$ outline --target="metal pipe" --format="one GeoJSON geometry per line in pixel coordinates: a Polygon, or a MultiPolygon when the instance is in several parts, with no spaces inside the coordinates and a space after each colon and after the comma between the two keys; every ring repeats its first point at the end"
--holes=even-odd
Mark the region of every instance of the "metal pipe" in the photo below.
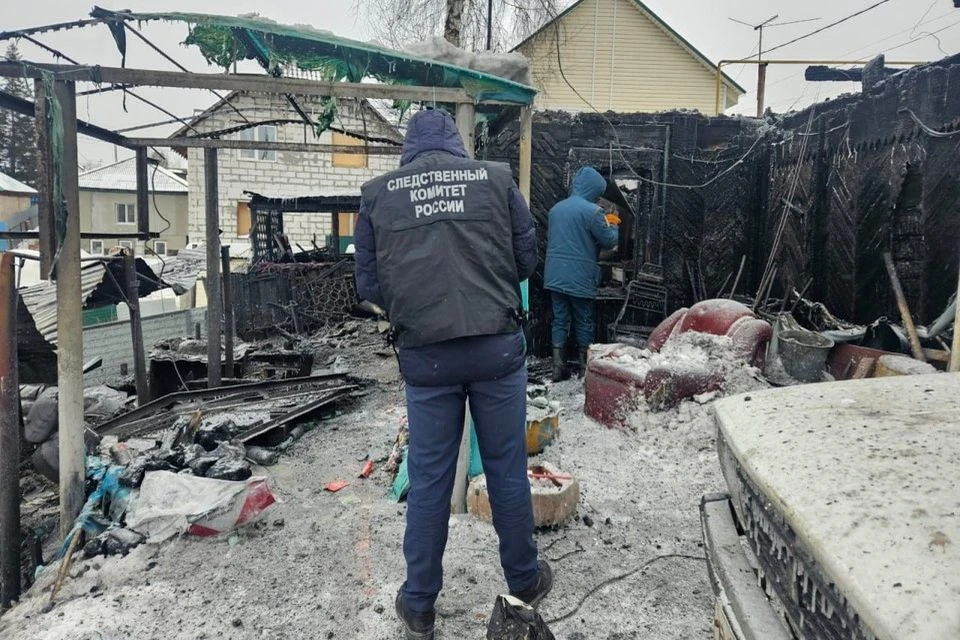
{"type": "Polygon", "coordinates": [[[125,278],[124,291],[129,312],[134,364],[135,380],[139,407],[150,401],[145,358],[145,350],[139,301],[139,283],[136,268],[136,259],[132,253],[128,253],[123,256],[123,263],[125,278]]]}
{"type": "Polygon", "coordinates": [[[18,294],[15,285],[14,256],[6,252],[0,255],[0,608],[7,608],[11,602],[19,598],[21,589],[20,550],[21,546],[19,472],[20,442],[20,400],[19,396],[17,342],[16,334],[18,294]]]}
{"type": "Polygon", "coordinates": [[[138,235],[148,237],[150,232],[149,215],[149,192],[148,169],[148,159],[147,150],[144,146],[136,148],[135,165],[136,187],[136,216],[138,235]]]}
{"type": "Polygon", "coordinates": [[[54,166],[51,185],[61,178],[66,206],[66,230],[56,263],[57,321],[60,330],[57,337],[60,509],[60,534],[64,541],[68,536],[85,500],[85,464],[83,378],[82,307],[80,261],[80,217],[79,206],[75,86],[73,82],[55,81],[54,94],[60,105],[63,132],[62,175],[58,177],[54,166]]]}
{"type": "Polygon", "coordinates": [[[206,277],[205,284],[207,299],[207,364],[208,388],[219,388],[221,381],[221,299],[219,229],[217,149],[205,149],[204,155],[206,224],[206,277]]]}
{"type": "Polygon", "coordinates": [[[895,268],[892,256],[888,251],[883,254],[884,262],[893,288],[898,308],[905,328],[908,334],[912,352],[914,357],[921,361],[926,362],[926,357],[921,346],[916,328],[913,321],[911,313],[895,268]]]}
{"type": "Polygon", "coordinates": [[[232,289],[230,255],[230,246],[223,246],[221,250],[224,321],[224,342],[225,376],[229,378],[234,378],[234,315],[232,289]]]}

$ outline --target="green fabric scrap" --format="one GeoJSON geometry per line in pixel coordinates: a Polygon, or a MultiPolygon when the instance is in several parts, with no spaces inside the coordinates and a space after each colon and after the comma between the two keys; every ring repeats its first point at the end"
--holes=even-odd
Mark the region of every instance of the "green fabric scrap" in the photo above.
{"type": "Polygon", "coordinates": [[[403,459],[400,465],[389,495],[393,501],[399,503],[404,499],[409,491],[410,487],[408,472],[408,462],[406,448],[403,453],[403,459]]]}

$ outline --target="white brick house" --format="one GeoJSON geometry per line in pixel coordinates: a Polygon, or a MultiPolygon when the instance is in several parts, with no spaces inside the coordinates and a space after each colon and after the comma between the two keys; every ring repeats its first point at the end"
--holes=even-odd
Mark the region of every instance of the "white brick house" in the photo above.
{"type": "MultiPolygon", "coordinates": [[[[399,155],[308,153],[275,151],[220,149],[218,153],[218,194],[222,243],[232,245],[232,255],[241,255],[249,245],[250,216],[248,191],[275,198],[291,198],[305,196],[359,196],[362,183],[398,166],[399,155]]],[[[318,138],[283,96],[233,93],[196,117],[171,137],[190,136],[233,130],[220,136],[248,140],[262,140],[347,145],[396,146],[402,142],[402,134],[366,101],[346,98],[337,99],[337,114],[332,124],[318,138]],[[250,128],[249,123],[263,123],[250,128]]],[[[315,235],[319,246],[332,234],[330,213],[338,213],[339,235],[347,240],[352,237],[356,211],[343,211],[316,215],[308,213],[288,213],[284,215],[284,230],[294,247],[297,242],[308,248],[315,235]]],[[[188,231],[190,243],[205,242],[205,195],[203,149],[185,150],[188,160],[188,231]]],[[[297,105],[315,121],[322,110],[322,99],[296,96],[297,105]]]]}

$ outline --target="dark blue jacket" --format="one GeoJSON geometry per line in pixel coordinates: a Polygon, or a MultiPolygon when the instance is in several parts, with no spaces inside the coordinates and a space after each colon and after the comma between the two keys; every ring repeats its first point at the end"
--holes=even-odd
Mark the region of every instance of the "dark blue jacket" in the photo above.
{"type": "Polygon", "coordinates": [[[577,297],[591,299],[595,297],[600,275],[598,261],[599,251],[614,248],[618,242],[618,228],[608,223],[602,210],[596,203],[606,189],[606,180],[592,167],[583,167],[576,174],[569,197],[554,205],[548,215],[548,240],[544,280],[545,289],[577,297]]]}
{"type": "MultiPolygon", "coordinates": [[[[420,347],[400,349],[400,368],[406,381],[413,386],[435,386],[464,384],[474,381],[489,380],[511,373],[524,364],[526,356],[521,332],[507,334],[477,336],[450,340],[420,347]]],[[[431,110],[416,114],[409,123],[400,163],[402,167],[426,153],[465,158],[467,153],[453,119],[443,110],[431,110]]],[[[380,291],[374,230],[365,202],[362,202],[354,236],[357,290],[360,297],[383,306],[384,301],[380,291]]],[[[513,252],[520,281],[533,274],[537,259],[536,238],[532,216],[515,183],[510,188],[509,196],[513,252]]]]}

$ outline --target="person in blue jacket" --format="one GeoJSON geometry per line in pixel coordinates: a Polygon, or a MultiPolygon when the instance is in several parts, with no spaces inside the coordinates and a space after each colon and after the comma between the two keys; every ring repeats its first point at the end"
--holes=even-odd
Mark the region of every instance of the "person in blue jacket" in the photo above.
{"type": "Polygon", "coordinates": [[[606,189],[606,181],[593,167],[582,167],[575,175],[570,196],[554,205],[548,213],[548,239],[543,288],[551,292],[553,314],[552,333],[553,380],[558,381],[564,377],[565,349],[572,320],[579,356],[581,372],[585,369],[587,349],[594,340],[594,316],[595,298],[600,276],[598,261],[600,251],[614,248],[618,242],[618,218],[614,215],[608,215],[596,204],[606,189]]]}
{"type": "Polygon", "coordinates": [[[406,578],[394,603],[408,639],[434,639],[435,603],[442,585],[442,560],[447,540],[452,491],[467,402],[474,422],[499,544],[501,565],[511,594],[535,606],[553,587],[550,566],[537,558],[525,441],[527,376],[519,284],[533,273],[538,257],[533,219],[507,165],[470,160],[453,119],[443,110],[429,110],[416,114],[408,124],[399,168],[364,184],[355,235],[356,282],[360,297],[386,308],[406,390],[409,431],[408,469],[410,485],[403,550],[407,567],[406,578]]]}

